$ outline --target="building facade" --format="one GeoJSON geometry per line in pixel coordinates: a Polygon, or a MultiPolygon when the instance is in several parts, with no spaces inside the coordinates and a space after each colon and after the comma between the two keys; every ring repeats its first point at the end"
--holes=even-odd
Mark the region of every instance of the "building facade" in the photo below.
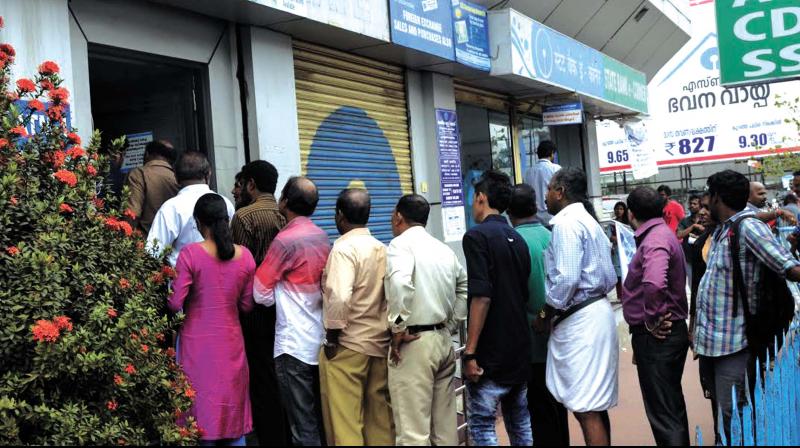
{"type": "Polygon", "coordinates": [[[265,159],[280,170],[279,187],[291,175],[307,174],[320,186],[321,202],[315,220],[334,235],[333,208],[337,191],[350,186],[367,187],[373,198],[372,231],[386,242],[391,236],[389,217],[398,196],[412,191],[426,196],[433,206],[429,231],[460,249],[459,236],[470,223],[471,182],[484,168],[500,169],[519,183],[536,160],[535,148],[542,139],[552,139],[559,148],[559,164],[584,167],[590,178],[590,194],[599,201],[601,193],[595,121],[602,118],[647,114],[646,81],[689,40],[689,20],[669,1],[619,2],[559,0],[548,1],[432,0],[4,0],[0,12],[7,20],[0,37],[20,50],[15,76],[31,76],[40,60],[58,62],[73,99],[71,121],[85,140],[97,128],[105,141],[127,134],[130,144],[122,170],[139,163],[136,154],[148,139],[170,139],[180,150],[195,149],[208,153],[214,168],[214,185],[220,193],[230,195],[236,173],[247,160],[265,159]],[[561,125],[546,126],[542,115],[553,107],[580,103],[580,109],[561,125]]]}

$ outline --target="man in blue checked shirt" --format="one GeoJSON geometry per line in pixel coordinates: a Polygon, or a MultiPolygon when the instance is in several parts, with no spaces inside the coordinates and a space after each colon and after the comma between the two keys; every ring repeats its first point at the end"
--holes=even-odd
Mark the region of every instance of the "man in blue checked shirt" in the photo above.
{"type": "MultiPolygon", "coordinates": [[[[719,406],[722,411],[725,432],[729,432],[732,409],[732,387],[736,385],[738,409],[746,402],[744,391],[746,372],[750,371],[749,377],[752,385],[754,360],[748,348],[742,304],[734,308],[734,284],[729,234],[732,224],[741,217],[756,217],[754,212],[747,208],[750,185],[745,176],[730,169],[715,174],[708,179],[711,217],[721,224],[714,233],[707,264],[707,270],[700,283],[697,296],[697,312],[694,333],[694,351],[699,356],[701,381],[705,390],[711,391],[712,409],[717,423],[716,412],[719,406]]],[[[751,313],[755,311],[759,295],[757,286],[760,275],[760,263],[792,281],[800,281],[800,263],[776,240],[767,224],[757,219],[744,219],[739,226],[740,263],[751,313]]],[[[716,427],[717,441],[722,429],[716,427]]]]}

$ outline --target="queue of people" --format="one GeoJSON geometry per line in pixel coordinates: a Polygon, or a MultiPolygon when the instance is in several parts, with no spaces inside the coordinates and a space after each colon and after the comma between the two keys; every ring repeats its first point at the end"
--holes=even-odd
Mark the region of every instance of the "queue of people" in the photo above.
{"type": "MultiPolygon", "coordinates": [[[[612,257],[612,245],[598,221],[588,195],[586,174],[578,168],[561,168],[546,159],[532,176],[536,185],[513,185],[507,174],[489,170],[476,181],[471,214],[477,224],[462,238],[465,268],[451,248],[426,232],[431,205],[419,194],[400,197],[392,215],[393,241],[387,246],[373,237],[368,228],[372,201],[364,189],[343,189],[336,202],[335,219],[340,236],[334,243],[311,219],[320,198],[313,180],[292,176],[276,199],[278,172],[268,161],[249,162],[236,177],[235,206],[209,189],[210,165],[203,154],[185,151],[175,162],[170,144],[156,141],[147,147],[145,165],[128,178],[132,190],[146,184],[130,201],[137,205],[139,229],[148,231],[148,246],[153,253],[172,247],[168,260],[177,270],[168,308],[187,314],[177,342],[178,359],[198,394],[191,413],[204,430],[204,444],[243,445],[251,431],[261,445],[453,445],[458,442],[455,388],[456,358],[451,336],[467,319],[467,339],[460,366],[466,383],[469,433],[474,444],[497,445],[496,420],[499,407],[512,445],[569,445],[568,412],[575,414],[588,445],[611,444],[610,411],[618,402],[619,346],[616,321],[607,295],[617,287],[630,332],[646,414],[658,445],[688,445],[689,431],[681,380],[688,348],[699,357],[703,390],[721,412],[727,432],[733,408],[731,386],[745,390],[755,355],[748,345],[747,316],[756,316],[762,266],[788,279],[800,281],[800,263],[775,240],[763,219],[782,218],[781,211],[762,216],[746,206],[762,196],[741,174],[726,170],[709,178],[707,192],[690,200],[691,220],[678,211],[668,189],[637,188],[615,208],[615,219],[633,226],[637,249],[623,281],[612,257]],[[742,278],[734,278],[733,260],[739,260],[742,278]],[[686,297],[687,277],[693,293],[686,297]]],[[[548,141],[541,153],[551,158],[555,150],[548,141]]]]}

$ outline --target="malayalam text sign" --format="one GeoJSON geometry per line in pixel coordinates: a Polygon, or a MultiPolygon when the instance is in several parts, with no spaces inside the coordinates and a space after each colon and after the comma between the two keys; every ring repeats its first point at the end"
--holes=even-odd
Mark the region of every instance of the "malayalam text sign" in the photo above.
{"type": "Polygon", "coordinates": [[[716,18],[719,40],[719,48],[721,83],[725,85],[747,84],[767,81],[800,77],[800,2],[796,0],[716,0],[716,18]]]}

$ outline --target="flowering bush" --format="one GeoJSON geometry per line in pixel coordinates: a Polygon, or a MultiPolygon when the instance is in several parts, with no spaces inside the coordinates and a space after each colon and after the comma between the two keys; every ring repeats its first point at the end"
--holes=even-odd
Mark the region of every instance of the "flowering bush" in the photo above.
{"type": "Polygon", "coordinates": [[[62,84],[57,63],[43,62],[35,79],[9,79],[16,52],[12,46],[4,43],[0,47],[0,444],[68,445],[85,444],[193,444],[201,431],[193,420],[181,417],[190,407],[195,393],[175,362],[168,338],[177,322],[166,317],[167,278],[174,276],[174,270],[145,252],[141,234],[133,232],[124,214],[108,206],[118,201],[103,199],[102,178],[108,171],[106,158],[98,153],[99,133],[95,133],[87,147],[81,147],[80,137],[64,123],[69,94],[62,84]],[[31,122],[35,113],[41,118],[37,127],[31,122]]]}

